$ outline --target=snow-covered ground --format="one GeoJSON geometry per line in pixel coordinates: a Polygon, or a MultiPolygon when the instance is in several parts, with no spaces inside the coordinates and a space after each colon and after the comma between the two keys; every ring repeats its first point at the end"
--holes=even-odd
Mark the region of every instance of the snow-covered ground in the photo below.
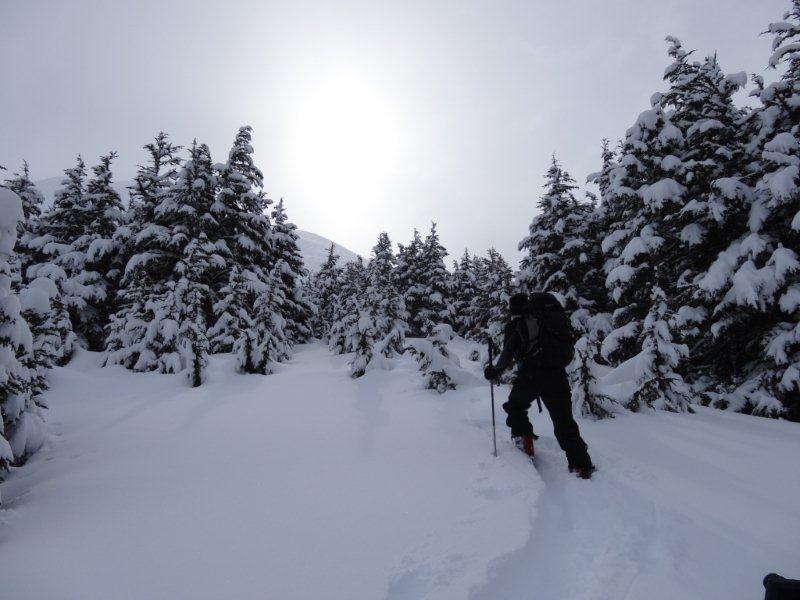
{"type": "MultiPolygon", "coordinates": [[[[404,360],[392,371],[373,371],[356,381],[347,377],[346,357],[332,357],[319,343],[300,347],[294,359],[270,377],[234,375],[232,359],[214,356],[207,385],[189,389],[181,376],[130,373],[120,368],[98,369],[99,355],[83,352],[66,368],[55,370],[49,395],[51,442],[3,484],[4,510],[0,511],[1,598],[15,599],[186,598],[374,599],[378,598],[705,599],[751,599],[763,596],[759,580],[770,570],[800,577],[799,425],[702,409],[695,415],[634,415],[581,426],[600,470],[591,482],[570,477],[546,416],[534,412],[538,441],[537,472],[509,442],[499,406],[507,390],[498,390],[499,458],[492,457],[488,387],[478,378],[479,365],[461,360],[476,375],[472,383],[441,396],[423,389],[414,361],[404,360]]],[[[467,346],[455,343],[462,357],[467,346]]]]}

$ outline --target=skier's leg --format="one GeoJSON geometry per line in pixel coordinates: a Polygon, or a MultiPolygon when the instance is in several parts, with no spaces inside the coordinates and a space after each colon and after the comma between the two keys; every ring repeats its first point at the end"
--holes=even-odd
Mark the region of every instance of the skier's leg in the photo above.
{"type": "Polygon", "coordinates": [[[567,456],[569,468],[587,468],[592,466],[592,462],[587,450],[587,446],[580,434],[579,428],[572,413],[570,388],[566,374],[563,370],[550,370],[541,372],[541,397],[551,417],[553,423],[555,436],[560,446],[567,456]]]}
{"type": "Polygon", "coordinates": [[[506,422],[511,431],[512,437],[533,436],[533,429],[528,417],[527,412],[531,405],[535,397],[535,391],[530,378],[521,373],[517,377],[514,383],[507,402],[502,405],[508,416],[506,422]]]}

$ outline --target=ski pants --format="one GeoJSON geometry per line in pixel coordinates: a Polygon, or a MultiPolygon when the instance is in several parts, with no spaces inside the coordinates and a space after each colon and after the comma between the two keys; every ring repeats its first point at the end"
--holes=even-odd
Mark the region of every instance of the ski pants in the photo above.
{"type": "Polygon", "coordinates": [[[536,398],[540,398],[549,412],[554,428],[554,434],[561,448],[566,454],[569,467],[589,467],[592,463],[587,450],[587,445],[581,437],[578,425],[572,415],[571,396],[567,375],[564,369],[548,369],[522,368],[518,372],[507,402],[502,405],[508,416],[506,422],[511,430],[512,436],[533,436],[533,429],[528,417],[528,410],[536,398]]]}

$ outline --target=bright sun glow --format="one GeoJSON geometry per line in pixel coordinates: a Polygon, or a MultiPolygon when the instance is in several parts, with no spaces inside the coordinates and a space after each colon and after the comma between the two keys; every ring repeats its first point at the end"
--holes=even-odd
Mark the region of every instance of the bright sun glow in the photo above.
{"type": "MultiPolygon", "coordinates": [[[[399,130],[396,114],[389,101],[356,77],[340,74],[325,79],[309,87],[297,110],[292,157],[296,180],[300,182],[304,195],[318,201],[322,206],[331,200],[343,203],[348,207],[358,209],[380,201],[382,191],[386,189],[396,165],[399,147],[399,130]]],[[[330,216],[344,216],[341,207],[330,216]]]]}

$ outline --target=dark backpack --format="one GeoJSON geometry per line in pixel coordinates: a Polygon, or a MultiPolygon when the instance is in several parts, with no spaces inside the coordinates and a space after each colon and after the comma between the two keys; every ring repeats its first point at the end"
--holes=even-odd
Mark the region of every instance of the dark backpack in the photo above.
{"type": "Polygon", "coordinates": [[[570,321],[563,307],[552,294],[539,292],[531,295],[518,321],[517,329],[521,339],[522,362],[527,366],[550,368],[565,368],[572,360],[574,352],[575,338],[570,321]]]}

